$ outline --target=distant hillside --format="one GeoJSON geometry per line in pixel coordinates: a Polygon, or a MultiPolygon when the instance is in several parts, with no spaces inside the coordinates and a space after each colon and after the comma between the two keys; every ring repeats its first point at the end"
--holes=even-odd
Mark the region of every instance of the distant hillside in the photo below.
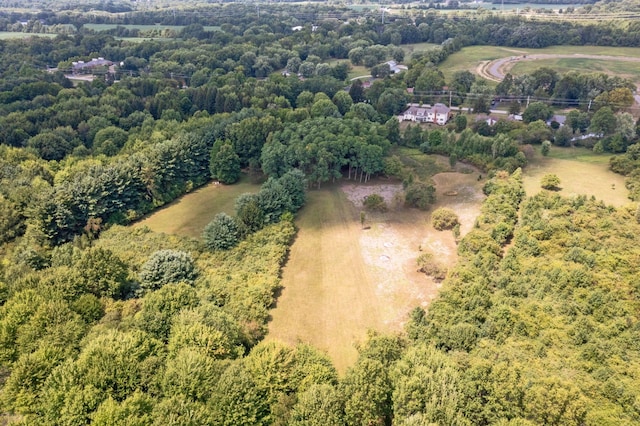
{"type": "Polygon", "coordinates": [[[594,12],[636,12],[640,11],[640,0],[602,0],[594,3],[591,10],[594,12]]]}
{"type": "Polygon", "coordinates": [[[522,4],[524,8],[524,6],[532,4],[543,4],[547,5],[560,4],[572,5],[581,4],[588,4],[590,5],[595,3],[595,0],[541,0],[519,1],[508,0],[504,1],[498,0],[493,0],[492,3],[495,4],[522,4]]]}

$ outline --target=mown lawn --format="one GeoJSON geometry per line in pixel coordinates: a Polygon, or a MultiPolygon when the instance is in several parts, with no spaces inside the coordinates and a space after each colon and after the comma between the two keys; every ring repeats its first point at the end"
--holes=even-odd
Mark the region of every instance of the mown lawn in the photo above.
{"type": "Polygon", "coordinates": [[[0,40],[15,39],[19,39],[33,37],[38,37],[55,38],[57,34],[35,33],[12,32],[0,31],[0,40]]]}
{"type": "Polygon", "coordinates": [[[511,71],[513,75],[529,74],[535,70],[542,67],[548,67],[556,71],[561,74],[571,71],[588,72],[601,72],[610,75],[615,75],[628,78],[634,81],[640,81],[640,63],[636,62],[579,58],[559,58],[555,59],[544,59],[532,61],[521,61],[515,64],[511,71]]]}
{"type": "MultiPolygon", "coordinates": [[[[114,29],[118,27],[122,27],[130,30],[133,29],[137,29],[141,31],[156,30],[161,30],[168,29],[173,30],[177,32],[181,31],[185,27],[182,25],[156,25],[152,24],[148,25],[138,24],[104,24],[86,23],[83,27],[96,31],[104,31],[114,29]]],[[[220,30],[220,26],[204,26],[204,31],[215,31],[220,30]]]]}
{"type": "Polygon", "coordinates": [[[598,199],[615,206],[621,206],[630,202],[627,196],[628,192],[625,186],[625,177],[609,170],[608,163],[611,154],[596,154],[585,148],[566,148],[552,147],[548,157],[542,157],[537,151],[535,159],[523,170],[525,190],[528,196],[534,195],[542,190],[540,184],[542,177],[546,174],[555,174],[560,178],[561,182],[560,194],[566,196],[579,195],[594,196],[598,199]]]}
{"type": "Polygon", "coordinates": [[[276,306],[271,312],[272,320],[269,325],[268,339],[274,339],[292,343],[307,342],[328,352],[337,368],[343,371],[356,360],[357,352],[353,342],[365,339],[367,329],[381,329],[380,308],[367,269],[360,252],[359,241],[361,230],[356,211],[339,189],[335,187],[313,191],[308,194],[308,199],[296,222],[299,231],[284,270],[282,283],[283,289],[276,306]]]}
{"type": "Polygon", "coordinates": [[[134,227],[147,226],[154,231],[169,234],[184,235],[197,238],[201,236],[204,228],[213,218],[217,214],[221,212],[233,215],[236,198],[241,194],[249,192],[254,193],[259,190],[259,185],[250,182],[246,176],[240,182],[232,185],[218,185],[210,183],[190,193],[185,195],[134,224],[134,227]]]}
{"type": "MultiPolygon", "coordinates": [[[[490,46],[469,46],[449,56],[439,67],[448,78],[456,71],[466,70],[473,71],[483,61],[489,61],[505,57],[534,54],[581,54],[640,57],[640,48],[589,46],[553,46],[541,49],[517,48],[490,46]]],[[[598,66],[598,62],[604,62],[599,60],[587,60],[575,58],[567,60],[551,60],[562,66],[562,73],[572,69],[585,70],[586,64],[593,62],[598,66]]],[[[637,63],[609,61],[609,69],[619,69],[622,74],[629,74],[632,70],[640,68],[637,63]]],[[[522,61],[515,66],[516,72],[526,72],[546,65],[542,65],[547,60],[538,60],[534,61],[522,61]]]]}

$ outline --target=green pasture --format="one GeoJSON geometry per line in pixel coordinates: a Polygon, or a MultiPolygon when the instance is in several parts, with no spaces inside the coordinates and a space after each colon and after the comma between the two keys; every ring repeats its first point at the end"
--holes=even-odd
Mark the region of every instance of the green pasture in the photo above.
{"type": "Polygon", "coordinates": [[[197,238],[201,236],[204,228],[218,213],[224,212],[233,216],[236,197],[247,192],[254,193],[259,190],[259,185],[250,182],[248,178],[244,177],[241,181],[233,185],[226,185],[210,183],[192,192],[185,195],[134,224],[134,227],[146,226],[156,232],[171,234],[184,235],[197,238]]]}
{"type": "Polygon", "coordinates": [[[352,64],[350,60],[346,59],[330,59],[325,62],[331,66],[335,66],[339,63],[348,62],[350,69],[348,73],[348,79],[350,80],[356,78],[370,75],[370,70],[365,67],[361,65],[356,66],[352,64]]]}
{"type": "Polygon", "coordinates": [[[434,175],[448,170],[449,168],[448,164],[445,166],[438,156],[430,155],[425,155],[415,148],[397,147],[391,154],[398,157],[404,166],[408,167],[422,180],[426,181],[434,175]]]}
{"type": "MultiPolygon", "coordinates": [[[[572,147],[568,148],[552,146],[548,154],[547,158],[551,158],[565,160],[572,160],[577,162],[604,165],[608,165],[611,157],[611,153],[596,153],[591,149],[583,147],[572,147]]],[[[541,155],[536,160],[543,158],[540,153],[540,146],[536,146],[535,149],[537,155],[541,155]]]]}
{"type": "Polygon", "coordinates": [[[282,293],[278,299],[276,308],[272,310],[268,339],[276,339],[291,343],[308,342],[328,352],[337,368],[343,371],[355,361],[358,353],[352,342],[365,339],[367,329],[381,329],[378,301],[373,291],[370,278],[360,252],[359,241],[361,231],[357,212],[337,186],[309,192],[307,202],[296,222],[299,230],[282,277],[282,293]]]}
{"type": "Polygon", "coordinates": [[[430,43],[414,43],[410,44],[406,44],[399,46],[404,50],[406,54],[410,55],[413,53],[421,52],[431,50],[439,46],[438,44],[430,43]]]}
{"type": "MultiPolygon", "coordinates": [[[[89,24],[84,24],[84,28],[89,29],[95,31],[105,31],[114,29],[120,27],[131,30],[134,29],[138,29],[139,31],[162,30],[168,29],[177,32],[181,31],[185,26],[179,25],[170,25],[152,24],[148,25],[136,24],[103,24],[87,23],[89,24]]],[[[220,26],[204,26],[204,31],[215,31],[220,30],[220,26]]]]}
{"type": "Polygon", "coordinates": [[[369,76],[370,74],[370,70],[363,66],[355,66],[351,65],[351,68],[348,74],[348,78],[349,80],[360,77],[369,76]]]}
{"type": "MultiPolygon", "coordinates": [[[[447,77],[457,71],[468,70],[473,72],[482,61],[489,61],[505,57],[538,54],[580,54],[618,56],[640,57],[640,48],[595,46],[553,46],[541,49],[517,48],[490,46],[472,46],[464,48],[448,57],[439,67],[447,77]]],[[[543,65],[548,60],[522,61],[515,66],[516,72],[526,72],[543,66],[547,66],[551,63],[560,64],[563,68],[562,72],[568,71],[572,69],[581,70],[589,69],[592,63],[598,66],[607,66],[609,70],[618,70],[622,74],[637,75],[640,64],[631,62],[594,60],[578,58],[570,58],[568,59],[549,59],[549,64],[543,65]]]]}
{"type": "Polygon", "coordinates": [[[473,46],[466,47],[452,54],[444,61],[438,67],[447,77],[451,76],[454,72],[459,71],[468,70],[473,72],[482,61],[489,61],[505,57],[523,54],[524,50],[519,49],[516,51],[510,48],[491,46],[473,46]]]}
{"type": "Polygon", "coordinates": [[[117,40],[121,40],[126,42],[135,43],[141,43],[147,41],[162,41],[162,42],[174,40],[176,40],[172,38],[160,37],[113,37],[117,40]]]}
{"type": "Polygon", "coordinates": [[[548,67],[555,70],[561,74],[571,71],[588,72],[601,72],[610,75],[615,75],[628,78],[634,81],[640,81],[640,63],[636,62],[579,58],[559,58],[557,59],[546,59],[531,61],[520,61],[512,68],[511,73],[514,75],[528,74],[541,67],[548,67]]]}
{"type": "Polygon", "coordinates": [[[546,174],[555,174],[561,179],[560,194],[566,196],[580,195],[593,196],[597,199],[614,206],[621,206],[630,202],[627,196],[628,192],[625,186],[625,177],[609,170],[608,161],[611,156],[610,154],[596,154],[585,148],[568,148],[552,147],[548,157],[543,157],[537,151],[535,158],[523,170],[523,177],[525,189],[528,196],[534,195],[542,190],[540,186],[542,177],[546,174]]]}
{"type": "Polygon", "coordinates": [[[39,37],[54,38],[58,35],[56,34],[38,33],[34,33],[12,32],[0,31],[0,40],[17,39],[22,39],[32,37],[39,37]]]}

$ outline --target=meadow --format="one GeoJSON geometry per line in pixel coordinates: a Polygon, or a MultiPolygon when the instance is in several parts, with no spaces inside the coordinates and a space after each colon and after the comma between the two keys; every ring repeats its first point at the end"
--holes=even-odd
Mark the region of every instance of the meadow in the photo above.
{"type": "MultiPolygon", "coordinates": [[[[327,352],[340,372],[344,372],[357,359],[357,344],[365,340],[368,331],[390,332],[401,330],[411,309],[417,306],[427,307],[438,293],[441,284],[417,271],[416,260],[421,253],[431,252],[445,265],[451,268],[457,261],[457,245],[452,233],[435,231],[430,224],[430,212],[405,208],[397,195],[402,189],[401,183],[379,177],[366,185],[353,183],[347,180],[308,192],[307,203],[299,213],[296,222],[298,232],[282,275],[282,289],[272,310],[267,338],[292,343],[307,342],[327,352]],[[363,197],[376,192],[386,199],[389,210],[383,213],[367,212],[364,227],[359,223],[363,197]]],[[[563,195],[583,194],[604,200],[608,204],[619,206],[628,203],[623,177],[608,170],[608,154],[596,154],[584,148],[552,148],[548,157],[544,157],[538,152],[522,174],[528,197],[540,191],[540,181],[543,175],[553,173],[560,177],[563,195]]],[[[398,148],[393,152],[423,180],[431,178],[436,186],[437,200],[431,211],[439,207],[447,207],[455,210],[460,219],[462,236],[471,230],[484,199],[482,188],[486,178],[478,181],[478,170],[459,162],[452,171],[446,157],[428,156],[407,148],[398,148]]],[[[233,213],[235,198],[243,192],[256,192],[259,187],[244,177],[240,183],[228,186],[209,184],[183,197],[132,226],[147,226],[155,231],[199,238],[205,225],[219,212],[233,213]]]]}
{"type": "Polygon", "coordinates": [[[10,32],[6,31],[0,31],[0,40],[17,39],[22,39],[32,37],[38,37],[55,38],[57,34],[37,33],[10,32]]]}
{"type": "Polygon", "coordinates": [[[240,182],[233,185],[226,185],[211,183],[203,186],[165,206],[137,222],[132,226],[137,227],[148,226],[152,231],[170,234],[183,235],[198,238],[202,235],[203,229],[218,213],[222,212],[233,215],[236,197],[244,193],[257,193],[261,185],[250,182],[244,175],[240,182]]]}
{"type": "Polygon", "coordinates": [[[414,43],[410,44],[404,44],[400,46],[405,52],[408,58],[412,53],[422,52],[430,50],[435,48],[439,46],[438,44],[430,43],[414,43]]]}
{"type": "Polygon", "coordinates": [[[543,157],[538,151],[534,158],[523,171],[524,186],[527,196],[533,196],[542,190],[540,184],[542,177],[546,174],[556,174],[560,179],[560,194],[565,196],[580,195],[594,196],[609,205],[622,206],[631,203],[627,196],[628,192],[625,186],[625,177],[609,170],[609,162],[610,154],[596,154],[585,148],[566,148],[552,147],[548,157],[543,157]]]}
{"type": "MultiPolygon", "coordinates": [[[[417,306],[427,307],[437,295],[440,284],[424,274],[417,272],[417,257],[423,252],[430,252],[447,265],[453,265],[457,260],[456,245],[452,232],[436,232],[430,225],[430,213],[406,208],[400,203],[394,203],[393,194],[402,192],[401,183],[379,179],[367,185],[351,184],[347,182],[309,193],[309,198],[296,223],[299,230],[282,277],[282,291],[273,310],[267,338],[291,343],[307,342],[327,352],[338,370],[344,372],[357,358],[357,345],[364,341],[369,330],[380,332],[400,331],[406,321],[408,313],[417,306]],[[386,213],[367,213],[364,230],[360,222],[361,200],[365,194],[373,193],[384,195],[390,208],[386,213]]],[[[477,216],[483,197],[475,175],[451,172],[435,175],[439,200],[434,209],[441,205],[456,209],[464,225],[463,232],[470,230],[477,216]],[[443,195],[454,187],[460,196],[454,197],[443,195]]]]}
{"type": "Polygon", "coordinates": [[[561,74],[571,71],[588,72],[601,72],[610,75],[615,75],[628,78],[634,81],[640,81],[640,68],[638,62],[630,62],[610,60],[579,58],[556,58],[554,59],[540,59],[532,61],[521,61],[515,64],[510,72],[515,75],[528,74],[541,67],[548,67],[556,71],[561,74]]]}
{"type": "MultiPolygon", "coordinates": [[[[516,48],[489,46],[470,46],[449,56],[439,67],[447,78],[457,71],[468,70],[473,72],[484,61],[489,61],[505,57],[535,54],[574,54],[640,57],[640,48],[591,46],[554,46],[540,49],[516,48]]],[[[574,69],[580,71],[593,70],[592,63],[597,67],[599,62],[606,62],[598,59],[586,59],[573,58],[569,59],[549,59],[548,61],[562,65],[561,73],[574,69]]],[[[609,72],[619,72],[622,76],[632,73],[637,74],[638,64],[626,62],[605,61],[609,63],[599,65],[606,65],[609,72]]],[[[542,66],[550,66],[542,64],[548,60],[538,60],[534,61],[522,61],[514,66],[516,73],[529,72],[542,66]]]]}
{"type": "MultiPolygon", "coordinates": [[[[183,25],[167,25],[155,24],[151,25],[133,24],[102,24],[88,23],[84,24],[84,28],[99,32],[104,31],[111,30],[120,27],[131,30],[133,29],[137,29],[142,32],[144,31],[157,30],[163,30],[168,29],[177,32],[181,31],[184,27],[183,25]]],[[[215,31],[220,30],[220,26],[204,26],[204,31],[215,31]]]]}

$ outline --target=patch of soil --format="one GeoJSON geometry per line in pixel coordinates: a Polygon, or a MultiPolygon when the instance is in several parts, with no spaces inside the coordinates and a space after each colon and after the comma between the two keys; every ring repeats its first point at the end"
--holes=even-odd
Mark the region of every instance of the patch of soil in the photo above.
{"type": "Polygon", "coordinates": [[[378,194],[383,198],[388,208],[397,208],[401,202],[400,196],[401,198],[403,191],[402,185],[399,183],[395,183],[391,184],[345,184],[341,186],[342,190],[350,201],[359,209],[363,208],[363,204],[366,197],[373,194],[378,194]]]}
{"type": "MultiPolygon", "coordinates": [[[[432,252],[445,267],[452,267],[457,260],[457,244],[451,231],[439,232],[430,226],[430,212],[405,208],[402,202],[403,190],[401,184],[369,184],[365,185],[345,184],[340,187],[348,199],[358,208],[362,208],[362,202],[366,196],[376,193],[383,197],[390,208],[388,212],[368,215],[365,224],[371,228],[362,234],[359,241],[361,254],[370,274],[370,278],[375,286],[377,296],[387,304],[387,311],[383,322],[391,329],[401,329],[406,321],[408,313],[417,306],[427,307],[437,295],[441,283],[417,271],[417,257],[424,251],[432,252]]],[[[437,201],[432,210],[442,206],[450,208],[458,214],[463,235],[471,229],[480,210],[480,206],[484,198],[481,189],[484,182],[478,182],[475,170],[466,173],[451,172],[438,174],[433,177],[436,187],[437,201]],[[457,194],[444,197],[444,193],[457,194]]],[[[470,166],[460,165],[466,169],[470,166]]]]}
{"type": "Polygon", "coordinates": [[[480,212],[480,206],[485,198],[481,188],[485,180],[478,181],[476,173],[469,174],[457,173],[441,173],[434,176],[433,179],[436,185],[436,194],[437,200],[435,208],[440,207],[446,207],[451,209],[458,215],[461,225],[461,235],[465,234],[471,230],[477,217],[480,212]]]}

